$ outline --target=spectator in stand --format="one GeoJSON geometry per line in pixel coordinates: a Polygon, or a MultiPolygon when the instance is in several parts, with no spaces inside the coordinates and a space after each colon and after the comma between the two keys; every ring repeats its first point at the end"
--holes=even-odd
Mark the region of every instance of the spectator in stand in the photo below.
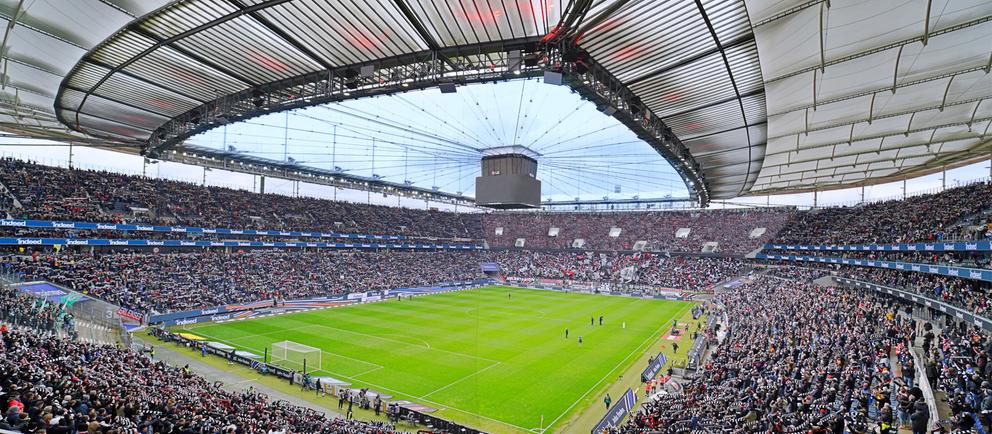
{"type": "Polygon", "coordinates": [[[474,213],[454,213],[342,202],[310,198],[296,198],[274,194],[258,194],[244,191],[99,171],[74,170],[40,165],[7,158],[0,158],[0,181],[21,204],[21,208],[14,207],[11,198],[0,188],[0,210],[16,218],[101,222],[145,223],[214,228],[289,230],[376,234],[399,234],[411,236],[482,239],[480,216],[474,213]]]}
{"type": "Polygon", "coordinates": [[[0,256],[0,264],[7,273],[13,273],[26,280],[46,280],[141,312],[165,312],[276,298],[292,299],[370,290],[424,286],[441,282],[474,280],[485,276],[480,271],[481,254],[466,252],[349,252],[286,250],[264,250],[227,254],[205,251],[160,254],[116,251],[91,255],[63,252],[29,256],[20,254],[0,256]]]}
{"type": "Polygon", "coordinates": [[[837,427],[848,432],[866,432],[869,420],[877,420],[884,405],[893,401],[902,380],[894,376],[889,361],[896,348],[912,335],[913,322],[899,315],[896,302],[856,290],[817,287],[809,283],[759,276],[716,298],[727,308],[728,325],[724,336],[697,377],[683,382],[683,392],[664,396],[648,402],[617,431],[625,433],[654,432],[666,434],[687,432],[782,433],[814,432],[827,427],[837,427]]]}
{"type": "Polygon", "coordinates": [[[310,434],[391,434],[399,432],[390,424],[326,417],[319,413],[281,401],[273,401],[255,392],[229,392],[187,370],[171,367],[126,348],[116,346],[89,344],[55,337],[29,329],[14,329],[0,333],[0,410],[5,417],[0,420],[0,429],[26,433],[64,433],[85,432],[90,434],[137,433],[177,433],[310,434]]]}
{"type": "Polygon", "coordinates": [[[486,237],[493,247],[513,247],[517,238],[526,238],[526,248],[544,248],[569,249],[576,238],[586,240],[583,249],[614,250],[631,250],[637,241],[646,241],[648,249],[699,253],[706,242],[717,242],[720,252],[744,254],[756,249],[771,239],[792,216],[793,210],[711,210],[707,211],[646,211],[578,213],[560,212],[495,213],[483,215],[482,220],[486,237]],[[677,231],[683,228],[690,229],[685,238],[676,237],[677,231]],[[751,232],[759,228],[767,230],[756,238],[751,238],[751,232]],[[550,228],[559,228],[559,235],[552,237],[548,235],[550,228]],[[619,236],[611,237],[610,232],[619,228],[619,236]],[[502,228],[502,235],[496,235],[496,228],[502,228]]]}
{"type": "Polygon", "coordinates": [[[950,189],[940,193],[843,208],[826,208],[797,213],[776,238],[775,243],[792,244],[837,244],[926,242],[946,240],[971,240],[987,238],[990,231],[982,223],[987,222],[988,214],[992,209],[992,183],[982,182],[950,189]]]}
{"type": "Polygon", "coordinates": [[[495,259],[505,276],[520,278],[560,279],[577,282],[603,282],[620,285],[644,285],[689,291],[700,291],[729,278],[745,273],[748,268],[742,260],[728,258],[706,258],[679,256],[670,257],[654,253],[639,253],[631,254],[580,252],[546,252],[510,250],[495,252],[495,259]]]}

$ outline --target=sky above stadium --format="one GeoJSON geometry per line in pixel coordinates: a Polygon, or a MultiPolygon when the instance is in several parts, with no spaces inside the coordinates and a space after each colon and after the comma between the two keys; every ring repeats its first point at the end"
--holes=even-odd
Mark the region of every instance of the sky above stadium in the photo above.
{"type": "Polygon", "coordinates": [[[539,154],[538,178],[542,181],[542,199],[558,200],[647,197],[688,197],[686,187],[670,164],[617,120],[598,111],[593,103],[585,101],[566,87],[545,84],[539,79],[524,79],[506,82],[461,86],[452,94],[442,94],[437,88],[386,96],[358,99],[267,115],[209,131],[189,139],[190,144],[300,164],[401,183],[405,181],[421,187],[474,196],[475,178],[480,175],[481,151],[491,147],[524,146],[539,154]]]}

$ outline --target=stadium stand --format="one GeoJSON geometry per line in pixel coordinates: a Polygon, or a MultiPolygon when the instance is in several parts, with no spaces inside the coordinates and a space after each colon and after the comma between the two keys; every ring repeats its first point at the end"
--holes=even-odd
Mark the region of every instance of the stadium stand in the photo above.
{"type": "Polygon", "coordinates": [[[134,252],[113,252],[95,255],[51,252],[40,255],[11,254],[2,257],[2,271],[23,280],[46,280],[141,312],[183,310],[275,298],[292,299],[345,293],[352,290],[385,289],[423,286],[442,282],[470,280],[484,277],[479,269],[480,256],[473,253],[422,253],[388,252],[335,253],[306,251],[274,251],[269,250],[229,254],[207,252],[159,254],[134,252]]]}
{"type": "Polygon", "coordinates": [[[665,251],[700,252],[706,242],[717,242],[719,252],[743,254],[752,251],[771,239],[793,215],[792,209],[772,210],[651,211],[564,213],[534,212],[522,213],[496,213],[483,216],[482,221],[486,237],[493,247],[513,247],[517,238],[525,238],[525,248],[571,248],[575,239],[582,239],[585,243],[582,249],[633,250],[637,241],[646,241],[645,249],[665,251]],[[559,228],[557,236],[548,236],[551,228],[559,228]],[[615,237],[609,236],[615,227],[621,230],[615,237]],[[756,229],[763,229],[757,237],[751,238],[756,229]],[[499,227],[502,235],[495,235],[499,227]],[[676,236],[681,231],[685,237],[676,236]]]}
{"type": "Polygon", "coordinates": [[[200,186],[188,183],[107,172],[69,169],[40,165],[4,157],[0,162],[0,182],[13,196],[0,201],[0,213],[6,213],[12,218],[100,222],[137,222],[214,228],[218,227],[242,229],[272,229],[381,234],[401,234],[409,236],[482,239],[478,214],[420,210],[270,194],[260,194],[225,188],[200,186]],[[22,207],[13,206],[14,197],[22,207]]]}
{"type": "Polygon", "coordinates": [[[835,244],[920,242],[947,240],[968,240],[983,239],[992,236],[989,213],[992,209],[992,182],[978,182],[938,193],[850,207],[816,209],[795,214],[795,218],[786,225],[775,239],[775,243],[794,244],[835,244]]]}
{"type": "MultiPolygon", "coordinates": [[[[649,403],[618,432],[722,432],[726,429],[744,433],[772,432],[805,433],[821,429],[839,432],[859,432],[859,426],[866,430],[869,417],[876,421],[888,417],[890,424],[900,395],[906,395],[911,385],[895,374],[895,350],[907,343],[914,329],[913,321],[899,315],[894,301],[855,290],[817,287],[806,281],[790,281],[761,276],[717,297],[726,306],[729,324],[724,330],[709,330],[711,334],[724,333],[698,377],[683,384],[684,393],[664,396],[649,403]]],[[[910,407],[916,411],[927,404],[915,399],[910,407]]]]}
{"type": "Polygon", "coordinates": [[[259,433],[393,434],[398,432],[392,425],[382,422],[367,422],[328,417],[309,409],[270,399],[260,393],[227,391],[184,368],[171,367],[146,355],[118,346],[90,344],[63,338],[28,327],[5,328],[0,333],[0,408],[4,417],[0,420],[0,430],[28,433],[194,433],[259,433]]]}
{"type": "Polygon", "coordinates": [[[689,291],[700,291],[729,278],[745,273],[748,267],[743,261],[733,258],[707,258],[676,256],[672,257],[649,253],[632,254],[581,252],[554,252],[502,251],[495,253],[495,259],[505,275],[509,277],[555,279],[590,282],[607,282],[617,284],[637,284],[689,291]]]}

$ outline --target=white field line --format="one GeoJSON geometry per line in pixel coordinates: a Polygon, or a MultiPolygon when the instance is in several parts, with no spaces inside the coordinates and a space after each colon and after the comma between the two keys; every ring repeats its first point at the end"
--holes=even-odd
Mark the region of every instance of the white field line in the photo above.
{"type": "Polygon", "coordinates": [[[497,362],[486,367],[469,374],[463,377],[448,384],[428,393],[417,398],[418,399],[423,399],[423,398],[447,389],[472,377],[502,364],[502,362],[497,362]]]}
{"type": "MultiPolygon", "coordinates": [[[[300,328],[309,327],[308,326],[294,328],[281,330],[278,332],[260,333],[249,336],[244,336],[230,339],[225,341],[202,332],[196,332],[196,333],[205,337],[216,341],[230,343],[241,340],[274,333],[283,333],[289,330],[295,330],[300,328]]],[[[322,354],[326,354],[350,360],[376,367],[376,369],[384,369],[385,367],[381,365],[363,360],[328,351],[321,350],[322,354]]]]}
{"type": "MultiPolygon", "coordinates": [[[[645,347],[658,338],[659,333],[667,326],[667,323],[662,323],[662,325],[643,342],[622,360],[601,379],[596,383],[586,392],[574,402],[554,420],[543,428],[546,430],[553,426],[559,420],[564,416],[576,405],[597,388],[603,381],[612,376],[612,373],[621,366],[636,353],[643,352],[645,347]]],[[[681,318],[687,310],[693,306],[690,304],[679,311],[679,312],[674,318],[681,318]]]]}
{"type": "MultiPolygon", "coordinates": [[[[504,425],[524,431],[529,431],[528,429],[499,420],[490,418],[476,413],[464,410],[444,404],[426,399],[418,399],[425,403],[435,406],[440,410],[447,408],[461,413],[504,425]]],[[[338,373],[325,369],[320,369],[319,371],[338,377],[354,381],[358,381],[380,390],[390,392],[397,395],[410,396],[414,399],[418,400],[407,393],[355,378],[355,377],[338,373]]],[[[237,345],[232,342],[214,338],[216,341],[235,345],[244,348],[258,351],[261,350],[257,347],[246,345],[237,345]]]]}

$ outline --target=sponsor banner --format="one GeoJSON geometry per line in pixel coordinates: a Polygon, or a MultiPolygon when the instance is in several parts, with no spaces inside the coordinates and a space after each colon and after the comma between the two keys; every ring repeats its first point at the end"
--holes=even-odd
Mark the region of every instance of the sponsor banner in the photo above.
{"type": "Polygon", "coordinates": [[[825,263],[836,263],[850,265],[901,270],[934,274],[992,282],[992,270],[944,266],[876,260],[858,260],[834,257],[789,255],[779,255],[759,253],[755,258],[760,259],[825,263]]]}
{"type": "Polygon", "coordinates": [[[272,306],[274,301],[270,299],[250,303],[216,306],[208,308],[183,311],[155,315],[151,315],[149,319],[149,323],[157,323],[182,318],[201,316],[255,309],[272,306]]]}
{"type": "Polygon", "coordinates": [[[607,413],[593,429],[590,433],[595,434],[602,433],[604,429],[616,427],[621,424],[626,415],[634,409],[636,404],[636,398],[632,389],[628,388],[626,392],[617,400],[607,413]]]}
{"type": "Polygon", "coordinates": [[[408,293],[423,293],[447,291],[493,283],[488,280],[475,280],[477,281],[448,282],[432,287],[369,291],[344,295],[321,297],[283,301],[276,307],[273,300],[264,300],[248,303],[223,305],[208,308],[155,315],[149,316],[149,324],[161,323],[167,326],[196,324],[200,322],[217,321],[232,319],[246,318],[267,313],[279,313],[326,307],[346,305],[359,301],[373,301],[370,296],[377,300],[385,299],[390,295],[397,292],[408,293]]]}
{"type": "Polygon", "coordinates": [[[663,353],[659,352],[652,360],[648,365],[646,369],[642,372],[641,376],[642,382],[646,382],[656,377],[661,371],[661,370],[667,361],[666,357],[663,353]]]}
{"type": "Polygon", "coordinates": [[[0,245],[41,246],[61,245],[80,246],[120,246],[143,247],[151,246],[178,247],[270,247],[293,248],[315,247],[320,248],[355,248],[372,249],[389,248],[412,249],[439,249],[454,250],[463,249],[480,250],[485,248],[481,245],[421,244],[397,243],[386,244],[374,243],[353,244],[349,243],[333,243],[319,242],[315,243],[293,242],[224,241],[163,240],[129,239],[89,239],[67,238],[22,238],[0,237],[0,245]]]}
{"type": "Polygon", "coordinates": [[[828,251],[992,251],[992,241],[963,241],[961,242],[937,242],[893,244],[861,244],[839,245],[804,245],[782,244],[765,244],[763,248],[767,250],[828,251]]]}
{"type": "Polygon", "coordinates": [[[408,239],[402,235],[377,235],[287,231],[216,228],[208,228],[173,226],[164,226],[140,224],[122,224],[62,221],[0,219],[0,226],[31,228],[67,229],[90,230],[133,231],[167,232],[176,233],[196,233],[234,235],[257,235],[283,237],[345,238],[352,239],[400,240],[408,239]]]}
{"type": "Polygon", "coordinates": [[[48,299],[51,298],[57,298],[66,295],[66,292],[51,284],[46,282],[39,282],[35,283],[30,283],[14,285],[15,288],[19,290],[30,294],[35,297],[48,299]]]}
{"type": "Polygon", "coordinates": [[[120,307],[116,312],[118,316],[138,322],[141,322],[142,318],[141,313],[124,307],[120,307]]]}
{"type": "Polygon", "coordinates": [[[938,300],[933,299],[899,289],[876,284],[869,282],[860,281],[839,277],[834,278],[840,283],[873,290],[878,292],[892,295],[932,309],[936,309],[988,331],[992,332],[992,320],[938,300]]]}

